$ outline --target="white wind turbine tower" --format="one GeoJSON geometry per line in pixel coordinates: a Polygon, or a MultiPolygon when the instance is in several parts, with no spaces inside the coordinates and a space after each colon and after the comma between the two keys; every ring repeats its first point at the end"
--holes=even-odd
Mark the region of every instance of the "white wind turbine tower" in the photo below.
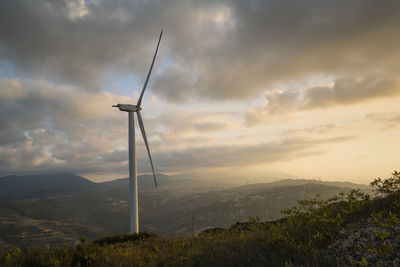
{"type": "Polygon", "coordinates": [[[153,172],[154,180],[157,189],[157,181],[149,148],[144,127],[143,122],[141,115],[140,110],[142,110],[141,105],[143,96],[149,80],[158,50],[163,31],[161,31],[155,52],[150,68],[148,73],[142,90],[140,96],[136,105],[128,104],[121,104],[113,105],[113,107],[117,107],[121,111],[128,112],[129,122],[129,175],[130,197],[130,233],[139,233],[138,202],[138,194],[137,171],[137,165],[135,143],[134,113],[136,112],[138,119],[139,126],[141,131],[148,154],[150,160],[151,166],[153,172]]]}

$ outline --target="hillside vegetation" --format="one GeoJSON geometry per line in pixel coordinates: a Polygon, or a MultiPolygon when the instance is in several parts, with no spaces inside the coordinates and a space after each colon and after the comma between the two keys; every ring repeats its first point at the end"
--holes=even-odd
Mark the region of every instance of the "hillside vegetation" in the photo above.
{"type": "Polygon", "coordinates": [[[82,239],[80,244],[49,248],[44,247],[34,248],[14,248],[0,251],[0,266],[216,266],[220,265],[225,266],[395,266],[400,264],[400,172],[394,172],[392,177],[383,180],[379,178],[373,181],[374,195],[370,196],[358,190],[340,194],[329,199],[323,199],[318,196],[310,200],[302,200],[294,207],[283,210],[284,217],[279,220],[262,222],[256,216],[245,223],[238,223],[227,229],[217,228],[208,230],[195,237],[165,237],[146,232],[132,235],[126,234],[106,237],[93,241],[82,239]]]}
{"type": "MultiPolygon", "coordinates": [[[[113,235],[129,231],[129,179],[121,179],[103,183],[94,183],[73,174],[51,174],[53,175],[16,176],[0,178],[0,248],[4,249],[14,246],[22,247],[33,246],[59,246],[65,243],[76,244],[83,235],[91,240],[101,238],[104,234],[113,235]]],[[[296,205],[298,200],[312,198],[318,193],[324,200],[340,192],[348,192],[359,187],[367,193],[370,186],[347,183],[330,182],[311,180],[282,180],[275,182],[244,185],[238,187],[222,188],[214,180],[214,186],[209,185],[205,188],[201,182],[191,183],[192,179],[159,174],[159,188],[155,191],[152,176],[139,176],[139,196],[140,230],[154,232],[158,234],[170,236],[185,235],[193,232],[197,234],[209,228],[226,228],[239,221],[247,221],[249,217],[258,217],[262,220],[274,220],[282,218],[281,210],[296,205]]]]}

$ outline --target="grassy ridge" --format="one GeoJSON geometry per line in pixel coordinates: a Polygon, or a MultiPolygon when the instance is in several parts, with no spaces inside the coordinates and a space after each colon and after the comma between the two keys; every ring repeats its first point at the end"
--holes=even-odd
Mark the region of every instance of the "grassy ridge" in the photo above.
{"type": "Polygon", "coordinates": [[[54,248],[16,248],[0,251],[0,266],[219,266],[364,266],[368,265],[373,266],[394,260],[400,256],[395,244],[400,238],[400,173],[394,172],[392,177],[384,180],[377,179],[371,183],[375,190],[374,198],[357,190],[325,200],[318,197],[308,200],[299,201],[298,206],[282,211],[286,216],[280,220],[269,222],[262,222],[257,218],[250,218],[248,223],[238,223],[227,229],[217,229],[206,231],[196,237],[163,237],[152,233],[128,234],[108,237],[90,242],[84,239],[77,245],[54,248]],[[376,241],[371,244],[366,241],[355,246],[369,254],[355,252],[345,245],[340,252],[331,248],[332,244],[338,244],[351,234],[372,223],[375,228],[373,234],[376,241]]]}

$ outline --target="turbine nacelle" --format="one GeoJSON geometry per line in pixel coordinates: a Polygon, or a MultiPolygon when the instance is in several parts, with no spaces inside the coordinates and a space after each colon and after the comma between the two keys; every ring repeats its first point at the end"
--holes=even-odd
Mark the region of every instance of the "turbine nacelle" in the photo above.
{"type": "Polygon", "coordinates": [[[112,105],[112,107],[116,107],[119,108],[120,111],[131,112],[136,112],[141,110],[142,108],[140,106],[129,104],[119,104],[115,105],[112,105]]]}

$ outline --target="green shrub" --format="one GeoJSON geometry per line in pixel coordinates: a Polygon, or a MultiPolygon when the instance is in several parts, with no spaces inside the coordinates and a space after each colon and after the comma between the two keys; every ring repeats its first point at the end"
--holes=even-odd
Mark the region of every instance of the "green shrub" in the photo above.
{"type": "Polygon", "coordinates": [[[124,234],[117,235],[104,237],[100,239],[96,240],[93,241],[94,244],[104,245],[109,244],[113,244],[127,242],[134,242],[138,241],[157,237],[158,236],[154,233],[146,232],[141,232],[137,234],[136,233],[128,234],[124,233],[124,234]]]}
{"type": "Polygon", "coordinates": [[[374,191],[378,196],[385,197],[391,194],[398,192],[400,192],[400,172],[396,171],[392,172],[392,177],[383,180],[380,178],[375,179],[371,184],[371,185],[374,189],[374,191]]]}

